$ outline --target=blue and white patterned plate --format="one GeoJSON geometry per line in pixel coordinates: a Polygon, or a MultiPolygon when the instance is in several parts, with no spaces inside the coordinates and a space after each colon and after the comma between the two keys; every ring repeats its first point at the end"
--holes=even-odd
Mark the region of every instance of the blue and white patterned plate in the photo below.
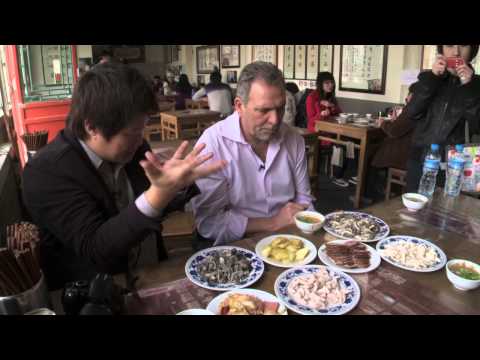
{"type": "Polygon", "coordinates": [[[447,261],[447,258],[445,254],[439,247],[428,241],[423,239],[409,236],[397,235],[388,237],[378,242],[376,248],[377,251],[382,258],[384,260],[397,267],[407,270],[417,272],[433,272],[442,269],[445,265],[447,261]],[[405,266],[382,254],[382,250],[384,250],[391,244],[397,243],[402,240],[408,242],[415,244],[424,244],[432,248],[436,253],[439,259],[436,263],[431,266],[427,268],[414,268],[405,266]]]}
{"type": "Polygon", "coordinates": [[[211,290],[222,291],[228,291],[248,287],[257,281],[262,275],[264,271],[264,262],[253,252],[243,248],[232,246],[218,246],[199,251],[190,257],[186,263],[185,267],[185,271],[188,279],[198,286],[211,290]],[[197,270],[199,263],[203,261],[208,255],[210,255],[216,251],[222,250],[226,250],[228,249],[235,249],[240,253],[250,260],[252,269],[248,277],[239,284],[230,283],[213,285],[203,280],[197,270]]]}
{"type": "Polygon", "coordinates": [[[275,283],[274,288],[277,298],[288,308],[300,314],[307,315],[339,315],[344,314],[352,310],[358,303],[360,299],[360,289],[356,281],[350,276],[342,272],[326,266],[316,265],[305,265],[305,266],[289,269],[280,274],[275,283]],[[341,287],[347,289],[346,301],[342,304],[323,310],[316,310],[296,303],[288,294],[288,286],[293,279],[299,276],[317,273],[321,268],[324,268],[328,271],[329,275],[338,279],[341,287]]]}
{"type": "Polygon", "coordinates": [[[381,240],[385,238],[389,235],[390,231],[388,224],[381,219],[369,214],[361,212],[345,211],[340,211],[331,213],[325,216],[325,220],[323,228],[330,234],[338,238],[348,240],[355,240],[363,242],[375,242],[381,240]],[[329,225],[329,220],[333,217],[339,214],[352,215],[358,219],[363,219],[368,218],[374,221],[379,227],[379,231],[373,239],[369,240],[361,240],[353,238],[346,237],[339,234],[329,225]]]}

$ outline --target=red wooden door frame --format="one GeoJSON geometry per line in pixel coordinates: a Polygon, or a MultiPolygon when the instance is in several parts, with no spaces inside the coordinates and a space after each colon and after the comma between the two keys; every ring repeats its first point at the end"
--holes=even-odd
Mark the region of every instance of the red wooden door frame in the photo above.
{"type": "MultiPolygon", "coordinates": [[[[21,86],[20,77],[20,71],[17,54],[17,45],[7,45],[5,50],[8,74],[8,86],[10,93],[12,108],[12,113],[17,140],[17,144],[22,168],[24,167],[27,160],[27,149],[20,136],[27,132],[31,132],[43,130],[49,130],[49,135],[48,141],[52,140],[60,130],[64,128],[67,115],[70,109],[71,99],[31,102],[25,103],[21,86]]],[[[75,45],[70,45],[72,50],[73,86],[77,82],[78,76],[77,54],[75,45]]]]}

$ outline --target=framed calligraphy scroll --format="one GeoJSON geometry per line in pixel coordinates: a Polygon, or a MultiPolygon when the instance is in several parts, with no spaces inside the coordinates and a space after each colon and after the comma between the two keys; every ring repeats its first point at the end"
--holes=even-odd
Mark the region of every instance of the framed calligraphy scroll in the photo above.
{"type": "Polygon", "coordinates": [[[381,94],[385,94],[388,47],[385,45],[342,45],[340,51],[340,84],[339,89],[343,91],[361,92],[366,93],[381,94]]]}
{"type": "Polygon", "coordinates": [[[275,45],[252,45],[252,61],[262,61],[269,62],[273,64],[277,65],[277,46],[275,45]]]}

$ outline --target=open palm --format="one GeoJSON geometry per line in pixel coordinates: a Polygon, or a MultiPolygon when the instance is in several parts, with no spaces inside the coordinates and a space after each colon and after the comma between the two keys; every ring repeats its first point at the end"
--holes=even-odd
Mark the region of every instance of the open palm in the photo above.
{"type": "Polygon", "coordinates": [[[205,144],[200,144],[185,157],[183,155],[188,146],[188,141],[184,141],[178,148],[170,159],[164,162],[151,152],[145,154],[147,160],[142,160],[140,163],[152,185],[161,188],[169,188],[179,190],[192,184],[195,180],[209,175],[220,170],[226,165],[226,161],[222,160],[218,161],[202,166],[201,165],[213,157],[212,153],[203,155],[199,155],[205,147],[205,144]]]}

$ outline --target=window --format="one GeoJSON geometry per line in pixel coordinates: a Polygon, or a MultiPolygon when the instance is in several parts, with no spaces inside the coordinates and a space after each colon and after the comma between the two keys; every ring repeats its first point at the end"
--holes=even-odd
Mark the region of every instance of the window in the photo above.
{"type": "Polygon", "coordinates": [[[17,52],[21,84],[25,103],[30,102],[71,98],[73,89],[73,73],[72,52],[71,45],[17,45],[17,52]]]}

